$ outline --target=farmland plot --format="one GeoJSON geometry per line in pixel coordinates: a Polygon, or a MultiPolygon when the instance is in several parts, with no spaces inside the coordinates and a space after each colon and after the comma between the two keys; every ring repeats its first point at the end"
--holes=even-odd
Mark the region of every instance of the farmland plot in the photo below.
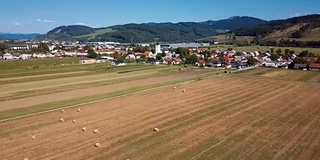
{"type": "Polygon", "coordinates": [[[233,76],[222,76],[178,85],[175,90],[170,86],[142,92],[132,95],[81,106],[81,112],[77,112],[77,108],[65,109],[63,113],[58,111],[0,123],[1,130],[0,135],[0,159],[22,159],[26,157],[33,160],[48,159],[154,159],[302,159],[319,159],[320,155],[319,147],[320,143],[320,99],[317,93],[320,88],[319,84],[313,83],[289,82],[263,78],[248,78],[233,76]],[[155,127],[159,128],[159,132],[152,132],[155,127]],[[98,134],[92,133],[95,129],[99,130],[98,134]],[[35,140],[30,139],[33,135],[37,136],[35,140]],[[62,117],[66,122],[58,122],[62,117]],[[86,127],[87,132],[82,131],[82,127],[86,127]],[[76,123],[72,123],[73,119],[77,119],[76,123]],[[99,148],[94,146],[99,142],[99,148]]]}

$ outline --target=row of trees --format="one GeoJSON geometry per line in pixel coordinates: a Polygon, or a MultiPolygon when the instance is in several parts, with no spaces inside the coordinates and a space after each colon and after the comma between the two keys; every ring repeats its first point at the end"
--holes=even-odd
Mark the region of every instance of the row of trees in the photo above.
{"type": "Polygon", "coordinates": [[[320,48],[320,41],[305,41],[307,42],[292,40],[287,39],[285,40],[286,39],[282,39],[279,41],[263,41],[259,44],[262,46],[271,46],[288,47],[305,47],[316,48],[320,48]]]}
{"type": "Polygon", "coordinates": [[[0,43],[0,54],[4,54],[6,50],[10,49],[10,48],[7,44],[3,43],[0,43]]]}
{"type": "MultiPolygon", "coordinates": [[[[26,53],[30,54],[34,53],[47,52],[49,51],[49,49],[48,45],[44,43],[40,43],[38,47],[39,48],[31,48],[31,50],[18,51],[21,53],[26,53]]],[[[9,51],[10,50],[10,46],[8,44],[4,43],[0,43],[0,54],[4,54],[4,53],[9,51]]]]}

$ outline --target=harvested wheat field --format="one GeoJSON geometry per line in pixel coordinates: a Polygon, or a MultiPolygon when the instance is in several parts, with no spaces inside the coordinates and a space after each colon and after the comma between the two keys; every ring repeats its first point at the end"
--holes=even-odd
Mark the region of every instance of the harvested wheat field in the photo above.
{"type": "Polygon", "coordinates": [[[320,102],[319,93],[320,85],[315,83],[289,82],[263,78],[246,78],[235,76],[220,76],[203,80],[175,85],[176,89],[172,86],[146,91],[132,95],[113,99],[75,108],[64,109],[64,113],[58,111],[0,123],[0,160],[20,160],[27,157],[31,160],[56,159],[57,160],[120,159],[140,160],[169,159],[284,159],[320,159],[320,102]],[[76,123],[72,123],[73,119],[77,119],[76,123]],[[63,117],[64,122],[58,122],[63,117]],[[183,88],[187,92],[180,92],[183,88]],[[34,140],[30,138],[36,136],[34,140]],[[80,108],[81,112],[76,111],[80,108]],[[85,127],[86,131],[81,130],[85,127]],[[96,129],[99,133],[95,134],[96,129]]]}

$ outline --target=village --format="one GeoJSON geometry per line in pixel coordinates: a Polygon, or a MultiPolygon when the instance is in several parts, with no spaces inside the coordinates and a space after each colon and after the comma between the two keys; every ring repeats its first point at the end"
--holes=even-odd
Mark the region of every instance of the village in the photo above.
{"type": "Polygon", "coordinates": [[[230,47],[224,50],[217,47],[213,47],[205,43],[188,43],[166,44],[136,44],[109,42],[39,42],[37,43],[27,42],[24,44],[16,45],[11,45],[9,51],[0,57],[0,61],[21,60],[48,58],[83,57],[83,59],[78,62],[82,64],[103,63],[107,62],[112,64],[114,66],[121,66],[132,63],[139,63],[155,65],[188,65],[202,67],[213,67],[229,69],[247,69],[257,67],[268,67],[289,69],[310,70],[320,71],[320,59],[313,53],[306,51],[299,53],[295,53],[286,48],[283,52],[280,48],[274,52],[274,48],[270,47],[270,51],[263,53],[259,51],[249,52],[238,52],[230,47]]]}

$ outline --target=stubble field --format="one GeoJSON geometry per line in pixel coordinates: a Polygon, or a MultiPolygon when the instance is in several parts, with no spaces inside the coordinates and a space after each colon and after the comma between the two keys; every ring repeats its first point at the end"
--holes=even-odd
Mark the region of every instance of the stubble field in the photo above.
{"type": "Polygon", "coordinates": [[[320,88],[319,84],[277,80],[260,77],[247,78],[235,75],[229,76],[218,76],[207,79],[177,85],[175,90],[170,86],[146,91],[127,96],[112,99],[88,105],[80,106],[81,112],[77,112],[77,108],[65,109],[64,113],[57,111],[0,123],[0,159],[23,159],[27,157],[31,160],[54,159],[72,159],[76,160],[83,159],[128,159],[132,160],[151,159],[297,159],[320,159],[320,119],[319,115],[320,109],[320,101],[318,92],[320,88]],[[159,132],[152,132],[155,127],[159,128],[159,132]],[[100,143],[100,148],[94,147],[95,143],[100,143]],[[65,122],[59,122],[59,118],[64,118],[65,122]],[[98,134],[92,133],[95,129],[99,130],[98,134]],[[72,123],[72,119],[76,119],[76,123],[72,123]],[[82,132],[83,127],[88,129],[82,132]],[[35,135],[34,141],[30,138],[35,135]],[[187,92],[182,92],[183,88],[187,92]]]}

